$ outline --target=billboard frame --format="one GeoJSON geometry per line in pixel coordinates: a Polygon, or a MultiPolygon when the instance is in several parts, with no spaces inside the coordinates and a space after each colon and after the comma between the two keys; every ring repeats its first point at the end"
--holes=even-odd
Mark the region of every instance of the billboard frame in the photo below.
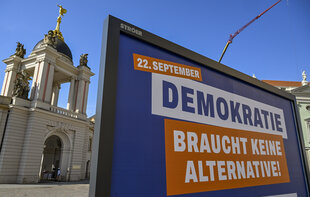
{"type": "Polygon", "coordinates": [[[120,34],[122,33],[133,37],[188,59],[209,68],[244,82],[288,100],[292,104],[294,121],[298,133],[296,134],[300,150],[305,182],[308,186],[307,191],[309,195],[310,182],[309,171],[306,155],[304,141],[298,108],[295,96],[261,81],[222,64],[190,50],[169,41],[133,25],[110,15],[104,20],[100,65],[99,74],[95,131],[93,139],[93,143],[91,168],[89,197],[111,196],[111,190],[112,168],[114,132],[115,121],[117,82],[119,42],[120,34]]]}

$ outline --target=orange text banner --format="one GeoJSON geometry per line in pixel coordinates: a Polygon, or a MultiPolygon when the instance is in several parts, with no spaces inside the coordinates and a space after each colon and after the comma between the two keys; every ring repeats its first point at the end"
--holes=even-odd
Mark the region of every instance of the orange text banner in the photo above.
{"type": "Polygon", "coordinates": [[[273,184],[290,182],[282,136],[220,127],[175,120],[165,119],[165,135],[166,165],[167,195],[173,195],[193,193],[245,187],[273,184]]]}
{"type": "Polygon", "coordinates": [[[200,68],[198,68],[181,64],[167,61],[150,57],[137,54],[133,54],[134,66],[135,69],[137,70],[149,72],[162,74],[179,77],[195,80],[200,81],[202,81],[201,72],[200,68]]]}

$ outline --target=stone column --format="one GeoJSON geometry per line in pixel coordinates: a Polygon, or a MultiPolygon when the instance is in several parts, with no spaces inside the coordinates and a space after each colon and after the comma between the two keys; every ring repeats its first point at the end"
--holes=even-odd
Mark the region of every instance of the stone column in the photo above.
{"type": "Polygon", "coordinates": [[[54,64],[50,64],[50,66],[49,71],[47,75],[48,77],[45,81],[46,84],[44,85],[44,89],[42,101],[47,103],[51,103],[52,92],[54,77],[54,64]],[[44,93],[45,91],[45,95],[44,93]]]}
{"type": "Polygon", "coordinates": [[[86,81],[85,85],[85,89],[83,97],[83,102],[82,107],[83,105],[82,112],[84,114],[86,114],[87,105],[88,97],[89,87],[90,81],[86,81]]]}
{"type": "Polygon", "coordinates": [[[5,75],[2,87],[1,94],[3,96],[12,96],[12,92],[14,87],[14,83],[16,78],[16,74],[18,70],[19,66],[21,66],[21,64],[22,58],[21,58],[17,56],[13,56],[9,58],[2,61],[7,64],[6,70],[5,71],[5,75]]]}
{"type": "Polygon", "coordinates": [[[6,94],[7,85],[9,76],[9,70],[7,73],[7,70],[6,70],[3,83],[1,93],[2,96],[5,96],[6,94]]]}
{"type": "Polygon", "coordinates": [[[85,81],[84,79],[80,79],[78,82],[78,86],[76,96],[75,112],[80,113],[82,113],[82,109],[83,95],[85,91],[85,81]]]}
{"type": "Polygon", "coordinates": [[[83,65],[83,66],[80,65],[79,67],[78,65],[79,73],[78,90],[76,100],[75,111],[84,115],[86,114],[87,101],[88,93],[88,89],[90,78],[90,77],[94,75],[95,74],[91,72],[89,67],[83,65]]]}
{"type": "Polygon", "coordinates": [[[52,92],[51,105],[55,106],[57,107],[59,96],[59,92],[61,87],[59,83],[57,82],[56,82],[53,87],[52,92]]]}
{"type": "Polygon", "coordinates": [[[73,77],[71,77],[70,87],[69,92],[67,105],[67,109],[72,111],[73,110],[75,90],[75,78],[73,77]]]}
{"type": "Polygon", "coordinates": [[[40,77],[41,79],[42,71],[42,66],[43,68],[42,64],[43,64],[42,60],[38,60],[37,59],[36,64],[33,77],[31,88],[31,93],[30,100],[35,100],[33,99],[38,98],[38,88],[40,83],[39,82],[40,77]]]}
{"type": "Polygon", "coordinates": [[[34,80],[35,82],[37,87],[35,93],[33,97],[33,100],[38,100],[46,103],[50,103],[51,101],[52,91],[54,75],[54,69],[55,61],[52,59],[42,58],[41,62],[39,61],[40,63],[36,69],[37,69],[37,73],[35,73],[36,80],[35,78],[34,80]]]}

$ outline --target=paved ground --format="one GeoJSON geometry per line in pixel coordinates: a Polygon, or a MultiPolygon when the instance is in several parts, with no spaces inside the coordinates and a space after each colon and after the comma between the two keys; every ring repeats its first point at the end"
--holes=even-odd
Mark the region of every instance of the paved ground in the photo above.
{"type": "Polygon", "coordinates": [[[89,184],[86,182],[72,182],[70,183],[51,183],[29,184],[0,184],[0,197],[88,197],[89,188],[89,184]]]}

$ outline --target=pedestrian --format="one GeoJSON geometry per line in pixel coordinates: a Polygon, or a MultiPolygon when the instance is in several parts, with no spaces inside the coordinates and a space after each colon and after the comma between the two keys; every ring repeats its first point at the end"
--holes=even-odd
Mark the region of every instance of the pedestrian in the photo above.
{"type": "Polygon", "coordinates": [[[57,173],[57,181],[60,181],[61,177],[61,172],[60,168],[58,168],[57,173]]]}
{"type": "Polygon", "coordinates": [[[52,168],[52,179],[55,180],[56,178],[56,168],[52,168]]]}

